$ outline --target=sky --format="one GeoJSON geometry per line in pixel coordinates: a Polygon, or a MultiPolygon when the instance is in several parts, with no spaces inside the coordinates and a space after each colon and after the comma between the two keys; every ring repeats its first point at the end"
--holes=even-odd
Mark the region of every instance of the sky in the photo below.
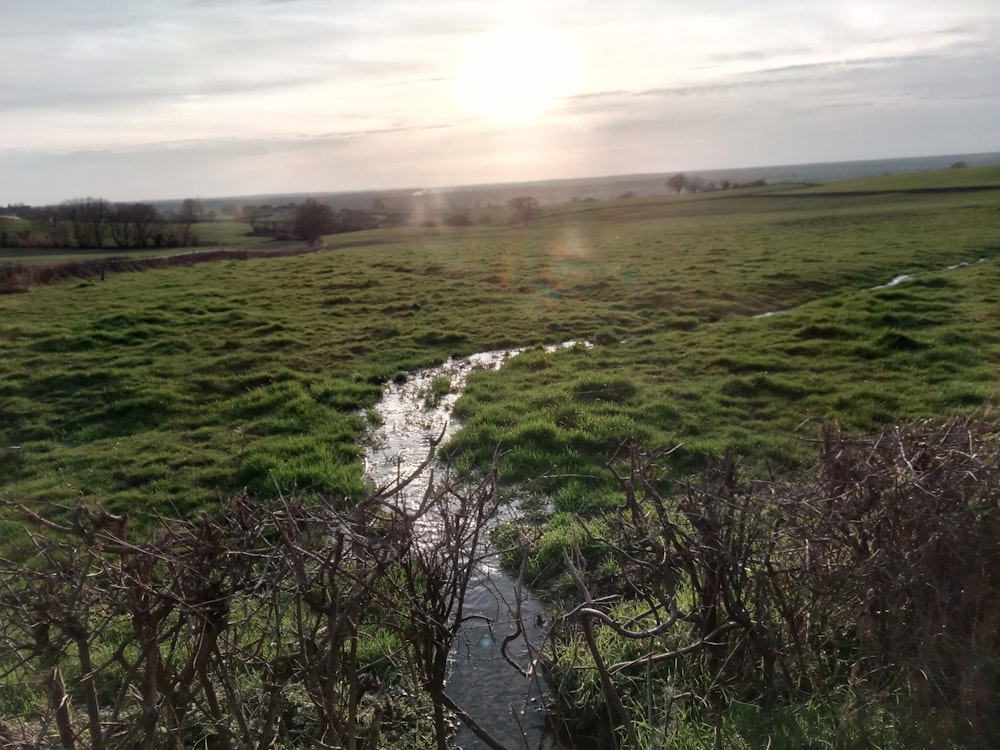
{"type": "Polygon", "coordinates": [[[600,0],[492,0],[1,0],[0,5],[0,203],[41,204],[88,196],[127,200],[420,187],[766,165],[1000,151],[1000,3],[996,0],[600,0]]]}

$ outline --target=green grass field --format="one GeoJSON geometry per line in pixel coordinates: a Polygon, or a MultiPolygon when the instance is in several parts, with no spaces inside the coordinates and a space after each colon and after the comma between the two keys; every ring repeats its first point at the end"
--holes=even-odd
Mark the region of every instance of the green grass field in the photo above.
{"type": "MultiPolygon", "coordinates": [[[[101,250],[69,248],[0,247],[0,262],[37,263],[53,263],[104,258],[113,256],[148,257],[171,255],[217,249],[235,248],[258,249],[278,249],[302,246],[302,242],[274,242],[270,237],[248,236],[249,225],[243,222],[218,221],[201,223],[194,227],[193,233],[198,239],[197,245],[187,247],[165,248],[121,248],[107,247],[101,250]]],[[[14,231],[17,227],[27,228],[32,224],[19,219],[0,219],[0,230],[14,231]]]]}
{"type": "Polygon", "coordinates": [[[890,175],[854,180],[846,180],[833,182],[794,191],[805,194],[827,194],[861,192],[894,192],[965,189],[985,189],[1000,188],[1000,166],[984,166],[942,170],[927,172],[890,175]]]}
{"type": "MultiPolygon", "coordinates": [[[[243,492],[266,499],[293,493],[341,504],[364,495],[361,455],[367,417],[386,383],[457,354],[537,344],[498,370],[473,373],[455,411],[464,426],[442,451],[458,470],[484,470],[499,454],[501,479],[550,499],[552,511],[534,530],[523,571],[555,597],[567,583],[564,551],[579,549],[580,566],[593,582],[614,581],[624,623],[649,621],[649,598],[630,598],[607,544],[623,495],[605,464],[624,439],[636,438],[645,449],[671,448],[669,468],[678,479],[726,450],[746,464],[745,477],[792,479],[815,458],[821,423],[830,419],[853,431],[962,414],[996,416],[1000,391],[1000,191],[805,195],[792,199],[763,190],[556,205],[530,225],[384,229],[329,237],[325,253],[161,268],[52,283],[0,298],[0,504],[27,503],[56,517],[78,501],[128,513],[133,532],[160,518],[192,517],[217,508],[220,499],[243,492]],[[549,353],[539,345],[570,340],[591,342],[549,353]]],[[[735,747],[917,747],[926,726],[942,726],[941,746],[963,735],[957,711],[927,712],[898,681],[870,686],[853,676],[853,656],[819,653],[827,645],[852,644],[851,618],[861,605],[846,607],[842,622],[816,624],[821,681],[798,686],[788,701],[759,706],[727,684],[725,712],[709,717],[708,704],[653,703],[653,696],[700,684],[684,664],[617,682],[627,698],[634,687],[644,746],[711,747],[724,740],[735,747]]],[[[572,641],[551,642],[561,697],[580,707],[586,726],[603,723],[603,690],[572,641]]],[[[0,558],[24,560],[34,551],[21,523],[6,508],[0,512],[0,558]]],[[[0,700],[9,714],[33,715],[43,697],[8,677],[0,686],[0,700]]],[[[601,626],[599,647],[607,661],[638,658],[645,649],[601,626]]],[[[692,637],[687,623],[657,643],[672,650],[692,637]]],[[[373,660],[401,645],[381,640],[371,647],[373,660]]],[[[500,528],[500,544],[521,538],[522,528],[500,528]]],[[[440,379],[428,391],[429,402],[451,386],[440,379]]],[[[505,550],[508,563],[523,551],[513,543],[505,550]]]]}
{"type": "Polygon", "coordinates": [[[154,270],[34,288],[26,294],[0,298],[0,497],[7,501],[96,502],[136,514],[188,514],[242,489],[264,496],[297,491],[344,498],[363,492],[359,448],[366,427],[360,414],[378,399],[381,384],[405,371],[480,350],[584,338],[598,345],[552,355],[526,354],[497,373],[475,375],[458,409],[468,424],[449,449],[462,465],[481,465],[498,445],[508,449],[503,474],[553,493],[560,511],[601,510],[610,500],[608,478],[600,466],[617,441],[634,432],[652,445],[685,443],[677,458],[689,462],[726,446],[778,463],[796,460],[806,420],[829,418],[861,430],[897,419],[985,409],[995,402],[999,353],[996,296],[1000,234],[995,208],[1000,192],[967,194],[783,199],[766,195],[588,203],[553,212],[529,226],[381,230],[330,238],[325,254],[154,270]],[[915,281],[889,289],[865,291],[902,273],[920,274],[915,281]],[[981,258],[987,262],[946,272],[942,268],[981,258]],[[764,320],[752,315],[799,308],[764,320]]]}

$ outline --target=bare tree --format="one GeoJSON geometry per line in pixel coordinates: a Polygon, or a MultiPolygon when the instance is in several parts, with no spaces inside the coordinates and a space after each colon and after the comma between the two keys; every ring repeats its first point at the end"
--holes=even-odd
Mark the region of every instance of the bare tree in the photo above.
{"type": "Polygon", "coordinates": [[[465,622],[465,598],[471,580],[487,551],[487,530],[497,511],[496,474],[494,470],[473,486],[457,484],[447,478],[437,486],[431,482],[420,506],[409,515],[414,524],[432,514],[436,531],[410,547],[408,554],[401,561],[401,580],[404,597],[398,626],[410,644],[415,665],[434,705],[434,731],[438,750],[446,750],[449,732],[445,721],[447,709],[455,710],[463,716],[472,729],[494,747],[500,746],[460,708],[445,692],[450,656],[454,642],[465,622]]]}
{"type": "Polygon", "coordinates": [[[673,190],[678,194],[682,192],[688,186],[688,177],[683,173],[677,173],[670,177],[666,182],[666,186],[673,190]]]}
{"type": "Polygon", "coordinates": [[[107,200],[103,199],[86,198],[70,201],[63,204],[66,217],[70,224],[73,236],[78,246],[82,248],[94,249],[103,248],[108,219],[112,211],[111,206],[107,200]]]}
{"type": "Polygon", "coordinates": [[[148,246],[152,238],[155,225],[159,220],[159,216],[154,206],[144,203],[135,203],[131,204],[118,204],[112,207],[107,223],[108,230],[115,245],[120,248],[135,248],[140,249],[148,246]]]}
{"type": "Polygon", "coordinates": [[[531,196],[520,196],[508,200],[508,209],[513,221],[522,223],[526,225],[533,219],[541,215],[541,207],[537,199],[531,196]]]}
{"type": "Polygon", "coordinates": [[[69,246],[70,236],[70,227],[65,206],[53,205],[39,209],[36,215],[36,222],[41,227],[47,246],[57,248],[69,246]]]}
{"type": "Polygon", "coordinates": [[[433,729],[426,727],[440,749],[447,741],[446,709],[458,708],[444,692],[450,646],[464,618],[464,597],[473,569],[483,553],[487,523],[495,507],[494,476],[473,487],[438,481],[418,509],[403,509],[388,500],[408,478],[343,510],[333,503],[308,504],[292,497],[264,503],[242,495],[225,501],[217,517],[189,521],[163,520],[145,537],[129,530],[127,519],[80,505],[70,508],[11,507],[32,530],[33,552],[22,561],[0,560],[0,678],[24,683],[25,712],[37,717],[23,726],[34,746],[89,747],[99,750],[200,746],[263,750],[277,744],[375,750],[387,716],[425,723],[421,693],[434,705],[433,729]],[[379,668],[372,661],[374,644],[391,641],[391,633],[399,637],[397,650],[378,649],[379,668]],[[432,513],[441,525],[439,536],[425,537],[422,524],[432,513]],[[378,669],[402,683],[392,694],[378,669]]]}
{"type": "MultiPolygon", "coordinates": [[[[670,480],[663,454],[641,452],[633,442],[625,445],[609,466],[618,476],[623,497],[617,515],[599,534],[581,521],[579,537],[608,551],[620,570],[610,591],[592,591],[581,553],[565,560],[584,601],[559,619],[552,631],[549,677],[562,713],[573,717],[605,710],[622,746],[641,744],[638,728],[671,721],[669,709],[655,717],[655,707],[686,701],[715,722],[717,744],[722,718],[734,700],[768,707],[784,701],[805,701],[840,690],[908,703],[917,737],[925,720],[939,732],[937,714],[950,716],[952,740],[990,745],[1000,729],[993,708],[1000,686],[995,667],[1000,661],[1000,643],[993,624],[1000,619],[1000,545],[995,531],[1000,520],[1000,441],[996,425],[958,419],[944,424],[925,423],[864,436],[848,436],[827,428],[817,466],[792,480],[768,480],[743,473],[732,455],[725,455],[692,480],[670,480]],[[635,644],[629,657],[610,664],[597,644],[610,638],[635,644]],[[589,704],[573,705],[573,696],[592,695],[589,704]],[[589,672],[592,688],[581,689],[581,675],[589,672]]],[[[864,711],[847,705],[836,731],[867,732],[864,711]]]]}
{"type": "Polygon", "coordinates": [[[120,204],[113,207],[111,216],[109,217],[108,226],[112,240],[118,248],[128,248],[133,246],[134,242],[131,222],[129,216],[128,205],[120,204]]]}
{"type": "Polygon", "coordinates": [[[182,203],[180,208],[176,215],[175,219],[178,230],[179,240],[180,246],[189,246],[197,243],[197,238],[192,231],[195,224],[202,220],[203,213],[200,200],[192,198],[186,198],[182,203]]]}
{"type": "Polygon", "coordinates": [[[152,204],[140,203],[134,203],[129,208],[129,217],[132,224],[135,247],[142,248],[149,245],[156,225],[160,220],[158,212],[152,204]]]}

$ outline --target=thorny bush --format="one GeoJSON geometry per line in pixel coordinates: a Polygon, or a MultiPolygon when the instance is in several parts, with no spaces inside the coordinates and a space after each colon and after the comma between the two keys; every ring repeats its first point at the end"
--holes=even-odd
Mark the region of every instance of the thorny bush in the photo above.
{"type": "MultiPolygon", "coordinates": [[[[609,464],[620,480],[621,502],[612,520],[577,527],[580,548],[610,550],[601,579],[582,555],[564,556],[581,601],[553,622],[543,659],[557,711],[577,733],[591,729],[626,747],[641,747],[657,723],[662,739],[681,718],[696,714],[719,727],[726,712],[743,703],[769,710],[826,695],[855,696],[837,715],[838,735],[864,723],[864,706],[893,699],[907,708],[913,745],[997,746],[1000,675],[1000,428],[983,420],[917,424],[860,437],[825,430],[816,467],[791,481],[760,477],[727,454],[695,478],[671,478],[664,457],[626,443],[609,464]]],[[[21,507],[36,553],[26,560],[0,562],[0,747],[182,748],[377,747],[389,736],[446,747],[445,709],[462,713],[445,691],[449,651],[463,624],[463,598],[496,508],[495,472],[463,489],[446,482],[411,509],[394,504],[392,487],[375,492],[352,508],[232,497],[215,518],[163,522],[153,535],[136,540],[124,518],[80,506],[61,517],[21,507]],[[415,532],[433,509],[439,534],[424,539],[415,532]]]]}
{"type": "Polygon", "coordinates": [[[34,541],[35,554],[22,561],[0,559],[0,748],[87,746],[94,749],[207,747],[220,749],[290,747],[377,748],[388,738],[411,747],[444,746],[451,727],[444,721],[445,708],[462,711],[444,692],[448,653],[462,626],[462,602],[474,567],[484,553],[483,532],[496,509],[495,476],[490,473],[478,483],[452,483],[449,478],[430,484],[416,504],[397,501],[400,485],[374,490],[368,498],[347,510],[290,498],[264,503],[242,495],[225,501],[216,516],[194,521],[163,521],[152,535],[137,540],[129,531],[126,518],[77,506],[61,517],[46,509],[18,508],[34,541]],[[432,512],[440,531],[430,537],[419,530],[432,512]]]}
{"type": "MultiPolygon", "coordinates": [[[[650,455],[627,442],[609,464],[620,480],[622,500],[613,522],[598,534],[581,521],[578,534],[609,549],[619,572],[611,589],[599,591],[582,558],[566,559],[585,601],[557,620],[548,650],[549,677],[563,710],[583,727],[602,714],[620,745],[639,744],[637,725],[668,724],[693,710],[719,727],[726,710],[741,702],[766,708],[805,702],[843,689],[877,702],[890,699],[904,704],[913,734],[923,742],[995,746],[1000,734],[997,707],[1000,696],[1000,427],[983,421],[966,420],[941,423],[925,422],[861,437],[824,429],[817,465],[794,480],[760,479],[727,454],[694,479],[671,480],[662,454],[650,455]]],[[[848,722],[859,712],[844,711],[837,721],[848,722]]]]}

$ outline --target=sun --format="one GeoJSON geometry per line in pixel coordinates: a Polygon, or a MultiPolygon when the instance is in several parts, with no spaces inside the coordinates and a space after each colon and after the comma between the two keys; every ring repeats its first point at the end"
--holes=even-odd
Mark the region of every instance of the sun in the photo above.
{"type": "Polygon", "coordinates": [[[455,79],[455,95],[460,108],[474,116],[485,117],[507,124],[524,124],[535,120],[550,107],[555,99],[571,91],[580,73],[579,60],[568,40],[556,32],[542,28],[513,27],[491,32],[475,40],[466,50],[455,79]]]}

